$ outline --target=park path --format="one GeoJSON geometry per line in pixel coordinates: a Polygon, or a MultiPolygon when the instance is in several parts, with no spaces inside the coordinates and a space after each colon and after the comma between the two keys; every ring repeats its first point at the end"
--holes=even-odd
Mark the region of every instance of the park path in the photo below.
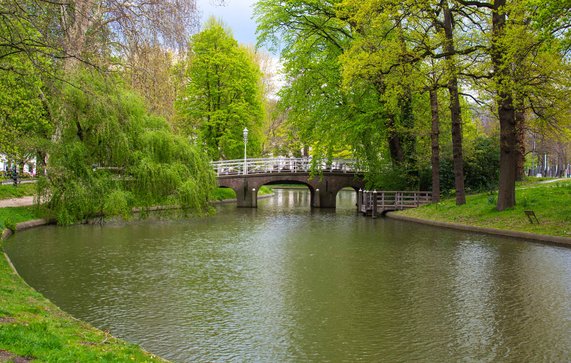
{"type": "Polygon", "coordinates": [[[32,196],[25,196],[27,197],[15,198],[8,199],[2,200],[0,200],[0,208],[13,207],[15,207],[30,206],[34,204],[34,197],[32,196]]]}

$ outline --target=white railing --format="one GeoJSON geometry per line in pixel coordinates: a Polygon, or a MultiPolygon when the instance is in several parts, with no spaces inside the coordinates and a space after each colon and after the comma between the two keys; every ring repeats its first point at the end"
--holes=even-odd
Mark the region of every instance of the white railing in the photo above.
{"type": "MultiPolygon", "coordinates": [[[[216,161],[211,163],[218,176],[231,175],[261,174],[280,173],[306,173],[313,169],[312,160],[308,158],[300,158],[276,157],[278,158],[243,159],[216,161]]],[[[355,160],[347,159],[333,159],[330,161],[326,161],[316,164],[314,171],[326,173],[327,172],[332,173],[336,172],[341,173],[352,173],[361,171],[357,167],[355,160]]]]}

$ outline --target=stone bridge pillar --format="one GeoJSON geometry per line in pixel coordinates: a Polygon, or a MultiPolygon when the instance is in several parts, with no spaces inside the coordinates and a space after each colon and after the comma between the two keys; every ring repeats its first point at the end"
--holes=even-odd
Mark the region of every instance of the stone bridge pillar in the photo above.
{"type": "Polygon", "coordinates": [[[309,173],[274,173],[272,174],[262,174],[242,176],[219,176],[218,180],[221,187],[225,187],[232,188],[236,193],[238,207],[247,208],[257,208],[257,195],[260,187],[267,184],[271,184],[283,182],[304,184],[309,188],[311,195],[311,208],[335,208],[337,193],[344,187],[350,186],[357,190],[364,187],[364,183],[362,178],[355,178],[354,174],[345,173],[341,174],[328,174],[318,177],[311,178],[309,173]]]}
{"type": "Polygon", "coordinates": [[[336,208],[336,197],[337,191],[326,190],[325,185],[320,185],[320,188],[316,188],[314,192],[314,196],[312,198],[312,208],[336,208]]]}
{"type": "Polygon", "coordinates": [[[241,187],[234,189],[236,193],[237,199],[237,207],[244,208],[257,208],[257,199],[258,189],[255,187],[249,186],[248,180],[244,178],[243,184],[241,187]]]}

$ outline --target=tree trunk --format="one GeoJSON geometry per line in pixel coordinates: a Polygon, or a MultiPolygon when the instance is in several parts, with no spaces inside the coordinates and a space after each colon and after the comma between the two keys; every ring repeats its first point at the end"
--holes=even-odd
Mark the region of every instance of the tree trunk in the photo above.
{"type": "Polygon", "coordinates": [[[61,5],[61,10],[62,26],[66,33],[66,40],[63,46],[65,55],[64,68],[66,72],[71,70],[78,64],[84,50],[86,35],[91,22],[92,17],[91,10],[92,4],[90,0],[76,0],[73,4],[73,13],[70,17],[67,13],[66,7],[70,5],[61,5]]]}
{"type": "Polygon", "coordinates": [[[466,203],[464,184],[463,155],[463,141],[462,128],[461,109],[459,97],[457,73],[454,56],[455,52],[453,33],[453,24],[452,15],[446,0],[441,3],[443,7],[444,20],[443,24],[446,38],[445,49],[447,54],[446,59],[448,78],[447,88],[449,92],[452,127],[452,141],[453,155],[454,173],[456,193],[456,204],[461,205],[466,203]]]}
{"type": "Polygon", "coordinates": [[[432,184],[432,202],[435,203],[440,201],[440,167],[439,144],[439,110],[438,95],[436,89],[430,89],[429,93],[432,117],[431,147],[432,184]]]}
{"type": "Polygon", "coordinates": [[[504,49],[500,45],[499,40],[503,34],[507,18],[503,8],[506,4],[506,0],[495,0],[492,15],[492,44],[491,59],[493,64],[495,80],[498,88],[497,92],[498,100],[498,112],[500,127],[500,155],[499,188],[497,206],[497,210],[501,211],[515,206],[516,202],[515,193],[515,186],[517,171],[518,153],[518,144],[517,131],[513,98],[504,80],[509,78],[509,67],[504,66],[503,61],[504,49]]]}
{"type": "Polygon", "coordinates": [[[391,160],[393,163],[393,165],[401,165],[404,161],[404,152],[399,132],[395,129],[397,128],[394,114],[387,115],[387,129],[389,149],[391,160]]]}
{"type": "Polygon", "coordinates": [[[47,154],[42,150],[38,150],[36,154],[36,176],[46,176],[47,166],[47,154]]]}

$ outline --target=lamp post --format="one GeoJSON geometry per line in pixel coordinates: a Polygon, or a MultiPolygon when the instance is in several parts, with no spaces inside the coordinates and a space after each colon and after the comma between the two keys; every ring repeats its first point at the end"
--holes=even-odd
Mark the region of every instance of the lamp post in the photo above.
{"type": "Polygon", "coordinates": [[[248,129],[246,128],[245,127],[243,131],[244,149],[244,161],[243,172],[245,176],[247,173],[247,149],[248,133],[248,129]]]}

